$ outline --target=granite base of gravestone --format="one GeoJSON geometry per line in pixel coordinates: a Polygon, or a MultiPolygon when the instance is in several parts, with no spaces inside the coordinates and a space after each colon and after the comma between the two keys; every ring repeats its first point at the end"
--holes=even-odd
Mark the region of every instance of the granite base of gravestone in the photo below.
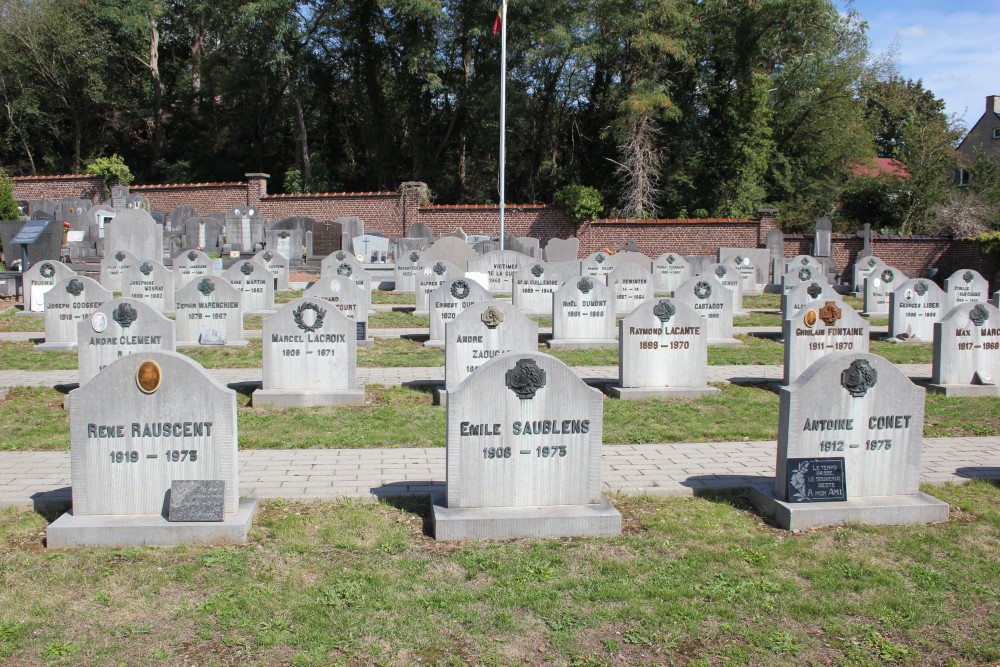
{"type": "Polygon", "coordinates": [[[615,337],[616,331],[615,304],[614,292],[600,278],[584,276],[566,281],[553,295],[553,337],[546,342],[550,349],[586,349],[613,348],[619,345],[615,337]]]}
{"type": "Polygon", "coordinates": [[[171,351],[129,355],[114,362],[88,384],[75,391],[70,411],[71,469],[73,509],[52,523],[47,530],[48,548],[90,547],[167,546],[202,544],[245,544],[258,503],[255,499],[239,499],[237,447],[236,395],[191,359],[171,351]],[[223,521],[168,521],[174,480],[223,481],[223,521]]]}
{"type": "Polygon", "coordinates": [[[953,307],[934,327],[934,345],[931,383],[926,387],[935,393],[961,397],[1000,396],[1000,311],[997,307],[986,303],[967,302],[953,307]]]}
{"type": "Polygon", "coordinates": [[[779,434],[774,489],[754,488],[750,500],[784,529],[801,530],[852,523],[883,525],[947,522],[950,505],[919,491],[924,411],[924,390],[911,382],[902,371],[881,356],[859,353],[835,353],[816,362],[780,393],[779,434]]]}
{"type": "Polygon", "coordinates": [[[447,494],[432,497],[433,535],[438,541],[619,535],[621,531],[621,515],[601,495],[601,452],[603,428],[603,401],[600,392],[587,386],[569,367],[553,357],[538,353],[510,352],[489,361],[450,393],[447,410],[447,494]]]}
{"type": "Polygon", "coordinates": [[[707,385],[707,330],[704,319],[686,303],[666,298],[644,302],[619,323],[619,384],[607,387],[611,396],[625,400],[641,400],[651,398],[694,398],[719,393],[719,389],[707,385]]]}

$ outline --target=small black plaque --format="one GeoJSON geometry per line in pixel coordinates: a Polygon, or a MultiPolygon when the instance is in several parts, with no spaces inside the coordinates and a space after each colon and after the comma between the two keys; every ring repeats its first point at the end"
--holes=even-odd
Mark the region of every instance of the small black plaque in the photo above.
{"type": "Polygon", "coordinates": [[[367,338],[367,322],[357,322],[356,327],[357,341],[365,341],[367,338]]]}
{"type": "Polygon", "coordinates": [[[168,522],[222,522],[225,518],[225,482],[221,480],[174,480],[171,487],[169,505],[168,522]]]}
{"type": "Polygon", "coordinates": [[[787,460],[786,500],[791,503],[824,502],[847,501],[845,461],[844,457],[831,457],[829,458],[791,458],[787,460]]]}
{"type": "Polygon", "coordinates": [[[11,241],[11,244],[19,244],[28,245],[34,243],[46,229],[51,220],[31,220],[24,224],[11,241]]]}

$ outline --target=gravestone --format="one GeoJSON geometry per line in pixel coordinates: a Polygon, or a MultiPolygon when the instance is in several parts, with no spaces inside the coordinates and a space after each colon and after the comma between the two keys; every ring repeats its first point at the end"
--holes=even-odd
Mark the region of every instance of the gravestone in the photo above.
{"type": "Polygon", "coordinates": [[[520,253],[536,259],[541,259],[540,243],[538,239],[531,237],[517,237],[507,233],[504,238],[504,243],[505,249],[520,253]]]}
{"type": "Polygon", "coordinates": [[[488,361],[506,352],[536,352],[538,344],[538,324],[530,320],[510,303],[494,300],[487,300],[473,304],[445,326],[445,392],[439,392],[438,401],[443,402],[448,391],[455,388],[488,361]]]}
{"type": "Polygon", "coordinates": [[[97,281],[82,275],[75,275],[59,282],[44,294],[44,310],[45,342],[34,347],[39,350],[75,350],[77,346],[77,323],[90,317],[106,302],[112,299],[112,293],[100,285],[97,281]]]}
{"type": "Polygon", "coordinates": [[[986,303],[989,297],[988,282],[982,275],[973,270],[964,269],[955,272],[944,282],[944,290],[948,299],[948,308],[964,303],[986,303]]]}
{"type": "Polygon", "coordinates": [[[454,321],[466,309],[477,303],[491,299],[492,295],[485,289],[473,281],[461,278],[446,281],[436,290],[428,296],[429,339],[423,344],[427,347],[443,347],[445,343],[445,326],[454,321]]]}
{"type": "Polygon", "coordinates": [[[54,548],[75,547],[245,543],[257,502],[239,497],[236,404],[236,393],[222,385],[194,361],[178,353],[161,351],[128,355],[114,362],[90,382],[74,392],[70,408],[71,470],[73,509],[48,526],[47,547],[54,548]],[[223,481],[223,522],[172,522],[168,509],[174,505],[171,490],[177,480],[223,481]]]}
{"type": "Polygon", "coordinates": [[[155,222],[146,210],[139,208],[118,211],[115,216],[106,227],[105,238],[105,254],[113,254],[121,250],[129,252],[139,259],[150,259],[161,262],[163,258],[163,228],[155,222]]]}
{"type": "Polygon", "coordinates": [[[558,270],[550,268],[545,262],[536,261],[518,270],[514,275],[512,281],[512,292],[511,299],[514,306],[526,315],[552,315],[552,298],[554,293],[568,277],[562,275],[558,270]]]}
{"type": "Polygon", "coordinates": [[[416,286],[416,277],[418,269],[418,264],[422,257],[422,252],[417,250],[412,250],[405,253],[401,256],[396,256],[394,270],[394,291],[399,292],[415,292],[416,286]]]}
{"type": "Polygon", "coordinates": [[[604,252],[594,252],[582,261],[581,275],[599,279],[603,283],[607,284],[607,277],[617,266],[611,255],[604,252]]]}
{"type": "Polygon", "coordinates": [[[659,298],[644,302],[619,323],[619,384],[609,388],[610,394],[618,399],[637,400],[649,398],[694,398],[719,392],[718,388],[707,386],[707,330],[704,319],[687,303],[668,298],[659,298]]]}
{"type": "Polygon", "coordinates": [[[579,261],[579,250],[580,242],[578,238],[573,237],[565,239],[552,238],[548,240],[543,250],[543,257],[547,263],[574,261],[579,261]]]}
{"type": "Polygon", "coordinates": [[[471,248],[475,248],[480,244],[484,242],[488,242],[492,240],[490,236],[483,235],[479,234],[475,234],[466,236],[466,241],[467,245],[471,248]]]}
{"type": "Polygon", "coordinates": [[[401,261],[406,262],[406,257],[412,252],[417,252],[422,255],[429,247],[428,242],[424,239],[395,238],[390,240],[390,252],[393,259],[397,264],[401,261]]]}
{"type": "Polygon", "coordinates": [[[321,300],[336,306],[340,313],[353,322],[354,326],[356,346],[366,347],[374,345],[374,340],[368,337],[368,311],[367,304],[370,297],[349,277],[334,274],[330,276],[322,277],[306,290],[304,296],[313,299],[321,300]]]}
{"type": "MultiPolygon", "coordinates": [[[[325,257],[344,248],[343,240],[345,235],[343,225],[339,222],[326,220],[314,225],[311,234],[312,252],[306,256],[311,259],[318,257],[325,257]]],[[[307,232],[306,237],[306,244],[308,249],[310,236],[307,232]]]]}
{"type": "Polygon", "coordinates": [[[736,248],[720,247],[716,254],[716,262],[727,264],[737,256],[746,260],[754,267],[756,275],[753,281],[754,285],[753,290],[745,288],[743,293],[761,293],[764,287],[771,282],[770,273],[770,251],[766,248],[736,248]]]}
{"type": "Polygon", "coordinates": [[[91,200],[72,197],[59,200],[54,215],[54,221],[64,228],[66,222],[70,223],[69,229],[77,231],[85,231],[87,220],[86,213],[93,204],[91,200]]]}
{"type": "MultiPolygon", "coordinates": [[[[34,265],[47,260],[59,260],[61,256],[62,238],[62,231],[55,222],[49,222],[34,242],[27,245],[27,257],[30,265],[34,265]]],[[[0,221],[0,241],[3,245],[8,262],[21,258],[23,246],[19,243],[15,244],[13,240],[28,223],[20,220],[14,221],[0,221]]]]}
{"type": "Polygon", "coordinates": [[[418,222],[411,225],[406,229],[406,238],[420,238],[426,240],[429,246],[435,242],[435,237],[430,227],[423,223],[418,222]]]}
{"type": "Polygon", "coordinates": [[[836,292],[834,288],[824,282],[816,282],[802,283],[792,289],[787,293],[781,295],[781,311],[783,320],[789,319],[799,312],[807,304],[819,300],[827,301],[828,300],[840,302],[842,298],[840,294],[836,292]]]}
{"type": "Polygon", "coordinates": [[[811,365],[823,357],[838,352],[869,352],[869,323],[848,305],[838,300],[813,300],[783,321],[782,328],[784,343],[784,385],[793,382],[811,365]]]}
{"type": "Polygon", "coordinates": [[[616,331],[615,302],[613,291],[598,278],[583,276],[566,281],[556,292],[553,297],[553,337],[547,343],[550,348],[558,349],[610,348],[618,345],[615,336],[616,331]]]}
{"type": "Polygon", "coordinates": [[[709,345],[740,345],[740,341],[733,337],[733,310],[732,293],[717,280],[714,275],[694,277],[685,282],[674,291],[674,299],[688,304],[705,319],[709,345]]]}
{"type": "Polygon", "coordinates": [[[428,258],[425,254],[417,263],[415,279],[415,315],[427,315],[429,311],[429,295],[436,290],[448,280],[464,277],[465,273],[452,263],[445,260],[436,260],[428,258]]]}
{"type": "Polygon", "coordinates": [[[264,242],[264,220],[262,214],[253,207],[235,207],[226,211],[225,222],[225,239],[232,249],[244,253],[251,253],[257,250],[256,246],[264,242]]]}
{"type": "Polygon", "coordinates": [[[914,342],[933,342],[934,326],[947,311],[945,293],[931,280],[920,278],[905,281],[890,294],[889,321],[889,337],[914,342]]]}
{"type": "Polygon", "coordinates": [[[81,387],[91,381],[97,374],[114,361],[124,356],[159,351],[175,351],[175,322],[151,307],[146,303],[135,299],[123,298],[109,301],[103,304],[88,318],[77,322],[79,381],[81,387]]]}
{"type": "Polygon", "coordinates": [[[793,267],[781,277],[781,293],[785,295],[801,284],[810,284],[814,282],[827,283],[825,275],[822,271],[810,266],[804,266],[793,267]]]}
{"type": "Polygon", "coordinates": [[[1000,307],[1000,290],[998,290],[998,291],[994,293],[992,298],[990,302],[996,307],[1000,307]]]}
{"type": "MultiPolygon", "coordinates": [[[[275,314],[263,322],[263,388],[255,391],[252,398],[253,407],[307,407],[329,405],[364,405],[364,387],[357,387],[356,380],[357,325],[328,301],[311,297],[301,297],[286,304],[275,314]]],[[[340,278],[346,289],[356,289],[353,284],[340,278]]]]}
{"type": "Polygon", "coordinates": [[[111,187],[111,193],[110,206],[116,211],[122,211],[128,208],[129,190],[127,186],[116,185],[111,187]]]}
{"type": "Polygon", "coordinates": [[[278,229],[270,228],[265,231],[266,250],[282,255],[290,266],[298,266],[302,265],[303,249],[303,232],[298,229],[278,229]]]}
{"type": "Polygon", "coordinates": [[[156,310],[163,313],[173,313],[175,309],[175,292],[172,272],[159,262],[151,260],[141,260],[126,269],[122,275],[122,296],[143,301],[156,310]]]}
{"type": "Polygon", "coordinates": [[[815,270],[819,277],[825,278],[825,270],[823,265],[817,258],[807,255],[798,255],[784,261],[784,273],[803,267],[808,267],[815,270]]]}
{"type": "Polygon", "coordinates": [[[741,294],[757,294],[761,293],[758,282],[758,271],[750,257],[742,254],[735,254],[728,257],[719,264],[727,268],[728,271],[737,273],[741,279],[741,294]]]}
{"type": "MultiPolygon", "coordinates": [[[[624,263],[633,263],[648,271],[651,267],[652,259],[641,252],[637,250],[629,250],[631,246],[628,244],[611,257],[615,268],[617,268],[624,263]]],[[[635,243],[630,241],[629,243],[635,243]]]]}
{"type": "Polygon", "coordinates": [[[815,225],[813,249],[813,255],[816,257],[832,257],[832,245],[831,241],[833,225],[831,219],[824,217],[817,220],[815,225]]]}
{"type": "Polygon", "coordinates": [[[878,258],[870,255],[865,257],[859,257],[853,266],[853,286],[855,292],[864,292],[864,282],[870,274],[875,271],[881,271],[885,264],[878,258]]]}
{"type": "Polygon", "coordinates": [[[243,313],[241,305],[243,294],[222,277],[207,276],[193,279],[175,293],[177,347],[189,347],[223,345],[230,346],[243,346],[248,344],[243,337],[243,313]]]}
{"type": "Polygon", "coordinates": [[[268,249],[257,253],[252,259],[266,266],[273,276],[273,287],[274,291],[286,291],[290,289],[289,284],[289,264],[287,258],[281,254],[268,249]]]}
{"type": "Polygon", "coordinates": [[[653,261],[652,266],[653,283],[655,293],[668,295],[673,293],[678,286],[693,276],[690,266],[684,258],[672,252],[668,252],[661,255],[653,261]]]}
{"type": "Polygon", "coordinates": [[[465,272],[468,262],[478,257],[477,253],[465,242],[454,237],[445,237],[440,239],[427,249],[424,253],[424,258],[430,260],[444,260],[450,262],[465,272]]]}
{"type": "Polygon", "coordinates": [[[263,314],[270,314],[275,311],[274,294],[274,278],[267,266],[254,259],[240,260],[223,272],[222,277],[243,294],[241,302],[244,315],[263,314]]]}
{"type": "Polygon", "coordinates": [[[198,213],[194,206],[187,204],[181,204],[174,207],[167,217],[165,225],[166,229],[171,230],[183,230],[185,221],[189,218],[198,217],[198,213]]]}
{"type": "Polygon", "coordinates": [[[1000,396],[1000,310],[991,304],[967,302],[950,309],[942,320],[934,325],[934,347],[931,384],[927,387],[933,391],[951,396],[1000,396]]]}
{"type": "Polygon", "coordinates": [[[224,244],[223,229],[223,224],[217,217],[191,217],[183,221],[182,250],[201,250],[207,253],[212,252],[221,253],[224,244]]]}
{"type": "Polygon", "coordinates": [[[372,286],[370,273],[353,257],[345,251],[338,251],[325,258],[321,263],[321,277],[326,277],[334,275],[339,275],[349,278],[361,290],[363,302],[359,302],[359,307],[364,306],[367,317],[374,314],[371,308],[371,300],[372,286]]]}
{"type": "Polygon", "coordinates": [[[187,250],[173,258],[172,269],[175,291],[180,289],[193,279],[213,274],[211,260],[205,252],[194,250],[187,250]]]}
{"type": "Polygon", "coordinates": [[[346,250],[351,250],[351,239],[366,234],[363,220],[357,216],[343,216],[336,218],[335,222],[340,224],[343,231],[343,235],[341,249],[346,250]]]}
{"type": "Polygon", "coordinates": [[[722,263],[713,263],[705,267],[700,275],[713,275],[725,288],[729,290],[732,296],[733,308],[734,314],[743,315],[747,314],[743,311],[742,296],[742,287],[743,275],[722,263]]]}
{"type": "Polygon", "coordinates": [[[850,523],[871,524],[904,524],[948,521],[949,505],[919,492],[925,391],[911,382],[900,369],[880,356],[861,353],[835,353],[814,363],[791,385],[780,390],[779,435],[774,490],[754,489],[750,499],[784,529],[799,530],[850,523]]]}
{"type": "Polygon", "coordinates": [[[494,293],[511,293],[514,274],[523,267],[532,265],[534,263],[529,256],[512,250],[497,250],[485,254],[468,261],[467,266],[467,272],[485,273],[488,277],[490,291],[494,293]]]}
{"type": "Polygon", "coordinates": [[[770,266],[769,283],[774,284],[779,284],[782,276],[784,275],[784,233],[779,229],[775,228],[770,230],[766,235],[765,246],[768,250],[770,254],[770,266]]]}
{"type": "Polygon", "coordinates": [[[152,215],[151,207],[146,196],[140,193],[133,193],[129,192],[127,203],[127,208],[144,210],[148,212],[152,215]]]}
{"type": "Polygon", "coordinates": [[[456,229],[449,233],[442,236],[452,236],[460,239],[464,241],[468,240],[467,239],[467,235],[461,227],[457,227],[456,229]]]}
{"type": "Polygon", "coordinates": [[[621,515],[602,497],[600,482],[603,405],[601,393],[589,387],[561,361],[540,353],[510,352],[493,359],[449,393],[447,412],[447,498],[433,498],[432,515],[436,540],[496,539],[522,537],[617,535],[621,529],[621,515]]]}
{"type": "Polygon", "coordinates": [[[101,260],[100,267],[100,282],[106,289],[119,292],[123,291],[123,276],[126,270],[133,266],[138,264],[139,260],[130,252],[123,250],[119,250],[114,253],[106,256],[101,260]]]}
{"type": "Polygon", "coordinates": [[[43,260],[31,266],[23,275],[23,297],[22,306],[24,312],[41,313],[45,311],[45,294],[57,284],[76,276],[76,272],[63,263],[53,260],[43,260]]]}
{"type": "Polygon", "coordinates": [[[358,255],[363,258],[362,263],[383,264],[387,262],[389,251],[389,239],[371,234],[365,234],[352,239],[353,250],[356,258],[358,255]]]}
{"type": "Polygon", "coordinates": [[[652,298],[654,293],[652,277],[647,264],[645,269],[641,264],[630,262],[623,262],[607,277],[608,284],[614,295],[616,316],[626,316],[648,299],[652,298]]]}
{"type": "Polygon", "coordinates": [[[864,313],[868,315],[889,316],[889,295],[908,279],[901,271],[891,266],[883,265],[879,271],[871,273],[865,280],[864,307],[864,313]]]}

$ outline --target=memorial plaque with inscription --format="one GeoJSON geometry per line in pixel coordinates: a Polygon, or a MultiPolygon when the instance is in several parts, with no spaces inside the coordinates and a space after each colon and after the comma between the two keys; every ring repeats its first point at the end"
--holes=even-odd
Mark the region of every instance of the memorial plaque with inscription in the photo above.
{"type": "Polygon", "coordinates": [[[333,305],[348,319],[354,322],[356,346],[371,346],[374,341],[368,338],[368,319],[367,296],[348,276],[334,275],[327,277],[322,277],[306,290],[304,296],[322,300],[333,305]]]}
{"type": "Polygon", "coordinates": [[[527,315],[550,315],[552,311],[552,296],[565,279],[559,272],[543,262],[536,261],[520,269],[514,274],[512,284],[512,303],[523,313],[527,315]]]}
{"type": "Polygon", "coordinates": [[[743,314],[742,298],[743,294],[743,278],[740,273],[723,263],[715,263],[705,266],[700,275],[713,275],[725,288],[729,290],[732,296],[732,306],[734,314],[743,314]]]}
{"type": "Polygon", "coordinates": [[[76,276],[76,272],[61,262],[53,260],[44,260],[30,266],[29,270],[23,274],[23,300],[22,304],[24,312],[43,313],[45,308],[45,294],[49,291],[58,283],[76,276]]]}
{"type": "Polygon", "coordinates": [[[101,261],[100,278],[100,282],[106,289],[119,292],[123,291],[122,277],[125,271],[134,265],[138,265],[139,261],[133,254],[124,250],[119,250],[114,253],[106,254],[101,261]]]}
{"type": "Polygon", "coordinates": [[[445,364],[445,389],[453,389],[485,363],[501,354],[512,351],[525,352],[536,352],[538,341],[538,324],[530,320],[510,303],[494,300],[486,300],[472,305],[446,325],[445,364]]]}
{"type": "Polygon", "coordinates": [[[223,273],[222,277],[243,294],[242,305],[244,314],[269,314],[275,311],[274,295],[274,280],[273,275],[267,266],[254,259],[238,261],[223,273]]]}
{"type": "Polygon", "coordinates": [[[869,325],[867,320],[859,315],[853,308],[839,300],[816,300],[808,303],[790,318],[783,321],[784,353],[784,383],[788,384],[797,378],[811,365],[824,356],[837,352],[869,352],[869,325]]]}
{"type": "Polygon", "coordinates": [[[814,502],[834,502],[847,500],[845,462],[843,457],[833,457],[829,458],[809,458],[787,459],[787,478],[786,499],[791,503],[814,502]]]}
{"type": "Polygon", "coordinates": [[[946,295],[932,280],[920,278],[905,281],[890,294],[889,327],[889,336],[917,342],[932,342],[934,333],[934,324],[942,318],[946,311],[946,295]]]}
{"type": "Polygon", "coordinates": [[[566,281],[553,296],[553,337],[547,344],[552,348],[567,348],[614,347],[618,345],[615,336],[616,323],[613,291],[599,278],[583,276],[566,281]]]}
{"type": "Polygon", "coordinates": [[[616,316],[626,316],[647,300],[653,297],[654,291],[651,272],[636,262],[623,262],[607,277],[608,285],[614,293],[616,316]]]}
{"type": "Polygon", "coordinates": [[[581,275],[589,277],[595,278],[607,285],[607,278],[610,274],[617,266],[614,256],[606,252],[600,251],[591,254],[582,261],[581,275]]]}
{"type": "Polygon", "coordinates": [[[179,290],[188,284],[191,280],[212,274],[212,261],[206,253],[196,250],[187,250],[174,257],[172,271],[174,279],[174,290],[179,290]]]}
{"type": "Polygon", "coordinates": [[[944,289],[948,299],[948,308],[964,303],[974,303],[987,302],[989,297],[988,282],[983,276],[976,271],[968,269],[962,269],[952,274],[949,278],[945,280],[944,289]]]}
{"type": "Polygon", "coordinates": [[[856,261],[853,267],[853,284],[855,292],[863,292],[865,281],[871,273],[881,271],[885,264],[883,261],[876,257],[870,256],[859,257],[856,261]]]}
{"type": "Polygon", "coordinates": [[[671,252],[660,255],[652,262],[652,270],[655,293],[669,295],[681,284],[693,276],[688,262],[683,257],[671,252]]]}
{"type": "Polygon", "coordinates": [[[456,319],[466,309],[477,303],[492,299],[490,292],[475,282],[464,278],[448,280],[428,296],[429,315],[429,340],[425,342],[425,346],[432,347],[440,347],[445,345],[445,326],[456,319]]]}
{"type": "Polygon", "coordinates": [[[965,396],[1000,396],[1000,311],[993,304],[968,302],[954,307],[935,325],[931,388],[948,395],[965,396]]]}
{"type": "Polygon", "coordinates": [[[842,301],[841,295],[830,285],[821,281],[798,284],[788,292],[781,295],[781,308],[783,319],[789,319],[801,310],[808,303],[819,300],[842,301]]]}
{"type": "Polygon", "coordinates": [[[423,256],[423,252],[418,250],[410,250],[402,252],[402,256],[395,257],[394,278],[395,283],[393,291],[402,292],[415,292],[416,286],[416,277],[418,270],[418,264],[423,256]]]}
{"type": "Polygon", "coordinates": [[[484,254],[468,261],[467,271],[485,273],[489,280],[489,290],[494,293],[511,293],[513,277],[521,268],[539,263],[527,255],[511,250],[498,250],[484,254]]]}

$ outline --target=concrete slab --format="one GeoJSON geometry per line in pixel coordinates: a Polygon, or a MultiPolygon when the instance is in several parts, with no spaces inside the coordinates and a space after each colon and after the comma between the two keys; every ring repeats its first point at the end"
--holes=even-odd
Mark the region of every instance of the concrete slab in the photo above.
{"type": "Polygon", "coordinates": [[[699,387],[670,387],[666,388],[656,387],[621,387],[614,384],[607,387],[609,395],[620,400],[641,400],[650,398],[679,399],[697,398],[708,395],[720,393],[720,389],[711,386],[699,387]]]}
{"type": "Polygon", "coordinates": [[[872,497],[868,497],[838,502],[790,503],[775,498],[771,489],[755,488],[751,492],[750,501],[783,528],[790,530],[801,530],[853,523],[873,525],[900,525],[948,522],[950,507],[947,503],[925,494],[872,497]]]}
{"type": "Polygon", "coordinates": [[[461,508],[451,509],[443,506],[445,499],[443,495],[432,498],[432,520],[435,539],[439,541],[464,541],[468,540],[591,536],[615,536],[621,534],[621,514],[604,498],[600,504],[563,506],[490,508],[461,508]]]}
{"type": "Polygon", "coordinates": [[[1000,386],[996,385],[952,385],[934,384],[928,383],[925,386],[928,391],[933,393],[942,394],[949,397],[1000,397],[1000,386]]]}
{"type": "Polygon", "coordinates": [[[321,406],[364,405],[365,397],[364,386],[354,391],[312,390],[303,391],[258,389],[252,393],[252,408],[264,408],[317,407],[321,406]]]}

